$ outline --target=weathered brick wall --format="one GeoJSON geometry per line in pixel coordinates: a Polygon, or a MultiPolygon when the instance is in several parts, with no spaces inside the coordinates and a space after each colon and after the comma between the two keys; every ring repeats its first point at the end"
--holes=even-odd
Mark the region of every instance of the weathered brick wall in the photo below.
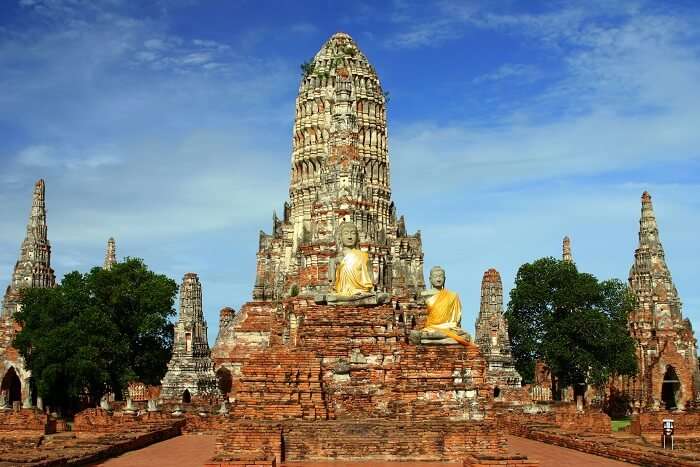
{"type": "Polygon", "coordinates": [[[216,365],[233,369],[232,414],[237,418],[278,420],[283,419],[400,418],[427,419],[436,417],[481,419],[488,418],[487,407],[493,389],[484,381],[485,363],[477,346],[416,346],[407,342],[408,333],[422,313],[415,309],[407,315],[389,305],[375,307],[319,306],[302,299],[294,299],[281,306],[256,302],[245,304],[234,328],[235,338],[213,350],[216,365]],[[297,323],[296,327],[290,327],[290,322],[297,323]]]}
{"type": "Polygon", "coordinates": [[[35,431],[43,433],[49,424],[47,415],[37,410],[31,409],[24,409],[20,410],[14,410],[0,411],[0,431],[13,431],[20,430],[35,431]]]}
{"type": "MultiPolygon", "coordinates": [[[[120,433],[132,431],[146,426],[155,425],[165,425],[172,424],[175,420],[171,415],[161,412],[147,412],[139,416],[133,415],[128,415],[120,412],[110,413],[104,410],[97,408],[91,408],[83,411],[75,415],[73,425],[73,431],[78,432],[107,433],[120,433]]],[[[180,425],[184,422],[177,422],[180,425]]]]}
{"type": "Polygon", "coordinates": [[[459,461],[471,454],[504,455],[506,448],[505,438],[497,432],[492,422],[454,421],[438,420],[406,422],[397,420],[374,420],[259,422],[230,420],[218,441],[219,454],[213,462],[218,462],[250,456],[255,459],[264,460],[273,456],[279,461],[308,461],[328,459],[378,459],[444,460],[459,461]]]}
{"type": "Polygon", "coordinates": [[[673,412],[661,411],[659,412],[650,412],[634,415],[631,422],[630,431],[634,434],[639,435],[652,436],[656,435],[660,436],[661,432],[663,419],[674,419],[674,435],[693,435],[700,436],[700,413],[695,412],[691,413],[687,412],[673,412]]]}
{"type": "Polygon", "coordinates": [[[536,408],[544,411],[539,413],[525,413],[526,407],[509,407],[505,405],[495,405],[496,418],[498,427],[507,430],[510,434],[521,435],[528,430],[530,426],[552,426],[561,429],[579,432],[600,433],[611,433],[611,418],[603,412],[594,411],[576,412],[574,404],[539,404],[536,408]]]}

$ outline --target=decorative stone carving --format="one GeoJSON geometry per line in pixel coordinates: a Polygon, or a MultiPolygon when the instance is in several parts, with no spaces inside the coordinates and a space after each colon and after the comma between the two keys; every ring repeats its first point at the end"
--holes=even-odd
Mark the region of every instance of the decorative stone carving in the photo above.
{"type": "Polygon", "coordinates": [[[126,401],[126,405],[123,412],[129,415],[132,415],[136,413],[137,409],[133,404],[132,398],[128,397],[127,397],[126,401]]]}
{"type": "Polygon", "coordinates": [[[213,395],[212,392],[218,392],[210,351],[207,339],[207,324],[203,317],[202,302],[202,288],[196,273],[186,273],[180,288],[180,313],[175,328],[175,336],[173,350],[173,354],[169,363],[167,372],[162,381],[161,398],[168,400],[180,400],[199,395],[213,395]]]}
{"type": "Polygon", "coordinates": [[[155,412],[159,411],[158,405],[156,400],[152,399],[149,399],[147,403],[147,411],[150,412],[155,412]]]}

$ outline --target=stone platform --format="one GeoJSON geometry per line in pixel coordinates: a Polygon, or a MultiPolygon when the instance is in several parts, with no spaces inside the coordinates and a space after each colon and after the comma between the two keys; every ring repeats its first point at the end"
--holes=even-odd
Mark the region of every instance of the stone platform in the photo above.
{"type": "Polygon", "coordinates": [[[252,452],[257,461],[320,461],[330,459],[360,460],[365,459],[444,461],[462,461],[470,456],[507,456],[504,436],[498,434],[490,408],[492,387],[484,381],[485,361],[476,345],[416,345],[409,342],[410,332],[423,326],[427,311],[423,308],[387,304],[374,307],[317,305],[311,299],[297,298],[282,303],[252,302],[245,305],[229,327],[221,333],[212,352],[217,372],[224,368],[232,373],[231,416],[224,424],[213,465],[235,465],[234,461],[249,460],[252,452]]]}

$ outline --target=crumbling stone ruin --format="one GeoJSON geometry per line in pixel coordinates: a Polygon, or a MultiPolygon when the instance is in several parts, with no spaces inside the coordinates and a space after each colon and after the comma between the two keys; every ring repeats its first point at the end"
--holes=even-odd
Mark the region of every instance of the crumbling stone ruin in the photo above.
{"type": "Polygon", "coordinates": [[[45,180],[38,180],[35,185],[29,221],[26,232],[26,236],[21,245],[20,256],[15,266],[10,284],[7,288],[3,301],[3,317],[9,317],[15,313],[20,305],[20,291],[24,288],[45,288],[55,286],[55,275],[51,265],[51,249],[47,234],[45,198],[45,180]]]}
{"type": "Polygon", "coordinates": [[[623,378],[623,389],[631,398],[636,409],[652,408],[682,409],[697,398],[699,379],[696,341],[690,321],[682,316],[682,305],[665,260],[665,253],[659,237],[659,232],[650,194],[645,191],[640,199],[642,203],[639,234],[639,245],[635,252],[635,258],[629,274],[629,286],[637,301],[636,306],[629,317],[630,333],[637,343],[637,356],[639,371],[637,377],[623,378]]]}
{"type": "Polygon", "coordinates": [[[499,398],[502,388],[520,388],[522,379],[520,375],[515,368],[513,360],[508,332],[508,325],[503,313],[503,290],[501,277],[498,271],[492,268],[486,271],[483,276],[481,288],[481,301],[479,314],[475,326],[475,341],[487,362],[486,378],[487,382],[494,385],[494,396],[499,398]]]}
{"type": "MultiPolygon", "coordinates": [[[[221,311],[221,326],[212,355],[220,380],[231,381],[225,390],[231,402],[230,417],[223,424],[219,447],[221,462],[274,462],[334,458],[450,460],[465,459],[472,455],[505,456],[505,437],[495,429],[491,408],[494,385],[486,381],[486,363],[477,345],[448,328],[457,339],[409,340],[409,336],[426,328],[430,308],[420,293],[425,291],[420,234],[409,236],[390,199],[386,129],[386,100],[374,69],[347,34],[334,34],[305,69],[298,95],[294,128],[290,197],[281,220],[274,216],[272,235],[261,234],[253,301],[244,304],[237,313],[228,308],[221,311]]],[[[440,301],[446,324],[458,319],[458,294],[441,290],[440,301]]]]}
{"type": "Polygon", "coordinates": [[[404,297],[412,296],[424,287],[421,234],[407,235],[404,217],[397,218],[397,210],[391,199],[387,140],[386,111],[387,100],[375,70],[348,34],[338,33],[333,36],[306,66],[296,102],[296,114],[293,131],[291,179],[289,201],[285,203],[281,220],[274,214],[271,234],[260,233],[256,280],[253,294],[254,300],[278,300],[299,294],[324,293],[328,291],[327,272],[329,258],[335,256],[338,246],[338,226],[344,222],[353,222],[359,231],[361,249],[369,254],[377,284],[377,291],[404,297]]]}
{"type": "Polygon", "coordinates": [[[115,238],[108,238],[107,246],[103,268],[103,269],[107,270],[111,270],[113,265],[117,263],[116,251],[115,238]]]}
{"type": "Polygon", "coordinates": [[[39,180],[35,183],[30,214],[25,237],[21,246],[19,259],[16,263],[10,284],[4,294],[2,314],[0,318],[0,355],[2,379],[0,381],[0,399],[5,407],[19,404],[30,408],[33,404],[30,382],[30,372],[25,369],[24,360],[12,346],[12,341],[19,328],[13,317],[20,308],[21,290],[28,288],[46,288],[55,286],[55,275],[51,265],[51,248],[48,238],[45,198],[45,180],[39,180]]]}
{"type": "Polygon", "coordinates": [[[202,289],[198,276],[193,273],[188,273],[184,275],[180,291],[180,312],[175,328],[174,345],[172,357],[168,365],[168,370],[162,381],[161,398],[168,400],[180,400],[188,404],[194,396],[208,397],[217,395],[216,379],[213,368],[207,337],[207,324],[203,317],[202,302],[202,289]]]}

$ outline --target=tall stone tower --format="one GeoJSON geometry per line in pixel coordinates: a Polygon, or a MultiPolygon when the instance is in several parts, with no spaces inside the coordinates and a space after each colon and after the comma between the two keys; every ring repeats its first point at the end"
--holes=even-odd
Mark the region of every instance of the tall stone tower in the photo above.
{"type": "Polygon", "coordinates": [[[22,243],[19,259],[16,263],[10,284],[7,288],[3,301],[3,317],[11,316],[20,308],[21,290],[25,288],[46,288],[55,286],[55,275],[50,263],[51,257],[51,249],[47,234],[47,229],[45,199],[45,183],[43,179],[36,182],[33,194],[31,211],[25,237],[22,243]]]}
{"type": "Polygon", "coordinates": [[[423,256],[420,232],[408,236],[403,217],[397,218],[396,208],[391,200],[386,119],[386,99],[375,70],[348,34],[337,33],[328,40],[305,69],[296,101],[296,113],[293,131],[289,201],[285,203],[282,219],[273,214],[272,234],[260,233],[255,286],[253,296],[255,300],[278,300],[290,295],[326,291],[328,259],[335,256],[338,247],[337,228],[344,221],[354,222],[359,231],[361,248],[370,254],[378,290],[400,297],[410,297],[423,288],[423,256]]]}
{"type": "Polygon", "coordinates": [[[567,235],[563,238],[562,247],[562,260],[566,262],[573,263],[573,258],[571,248],[571,244],[570,239],[567,235]]]}
{"type": "Polygon", "coordinates": [[[503,290],[501,278],[499,272],[493,268],[484,272],[481,288],[481,301],[479,314],[475,326],[475,340],[488,364],[486,373],[487,381],[499,388],[519,388],[521,384],[521,377],[515,369],[510,344],[507,323],[503,313],[503,290]]]}
{"type": "Polygon", "coordinates": [[[626,379],[626,389],[638,407],[663,408],[683,408],[697,397],[698,367],[695,338],[689,319],[683,319],[681,302],[667,265],[649,192],[644,192],[641,199],[642,203],[639,236],[639,243],[629,277],[629,286],[637,301],[636,306],[629,316],[630,333],[637,343],[637,354],[639,369],[638,377],[626,379]]]}
{"type": "Polygon", "coordinates": [[[107,245],[104,264],[103,268],[106,270],[111,270],[113,265],[117,263],[115,239],[110,237],[108,240],[107,245]]]}
{"type": "Polygon", "coordinates": [[[216,379],[207,338],[207,325],[203,318],[202,299],[202,289],[198,276],[193,273],[186,273],[180,288],[180,312],[175,328],[173,354],[169,363],[167,372],[162,381],[161,396],[166,399],[175,399],[189,402],[190,397],[197,396],[205,396],[216,390],[216,379]]]}

